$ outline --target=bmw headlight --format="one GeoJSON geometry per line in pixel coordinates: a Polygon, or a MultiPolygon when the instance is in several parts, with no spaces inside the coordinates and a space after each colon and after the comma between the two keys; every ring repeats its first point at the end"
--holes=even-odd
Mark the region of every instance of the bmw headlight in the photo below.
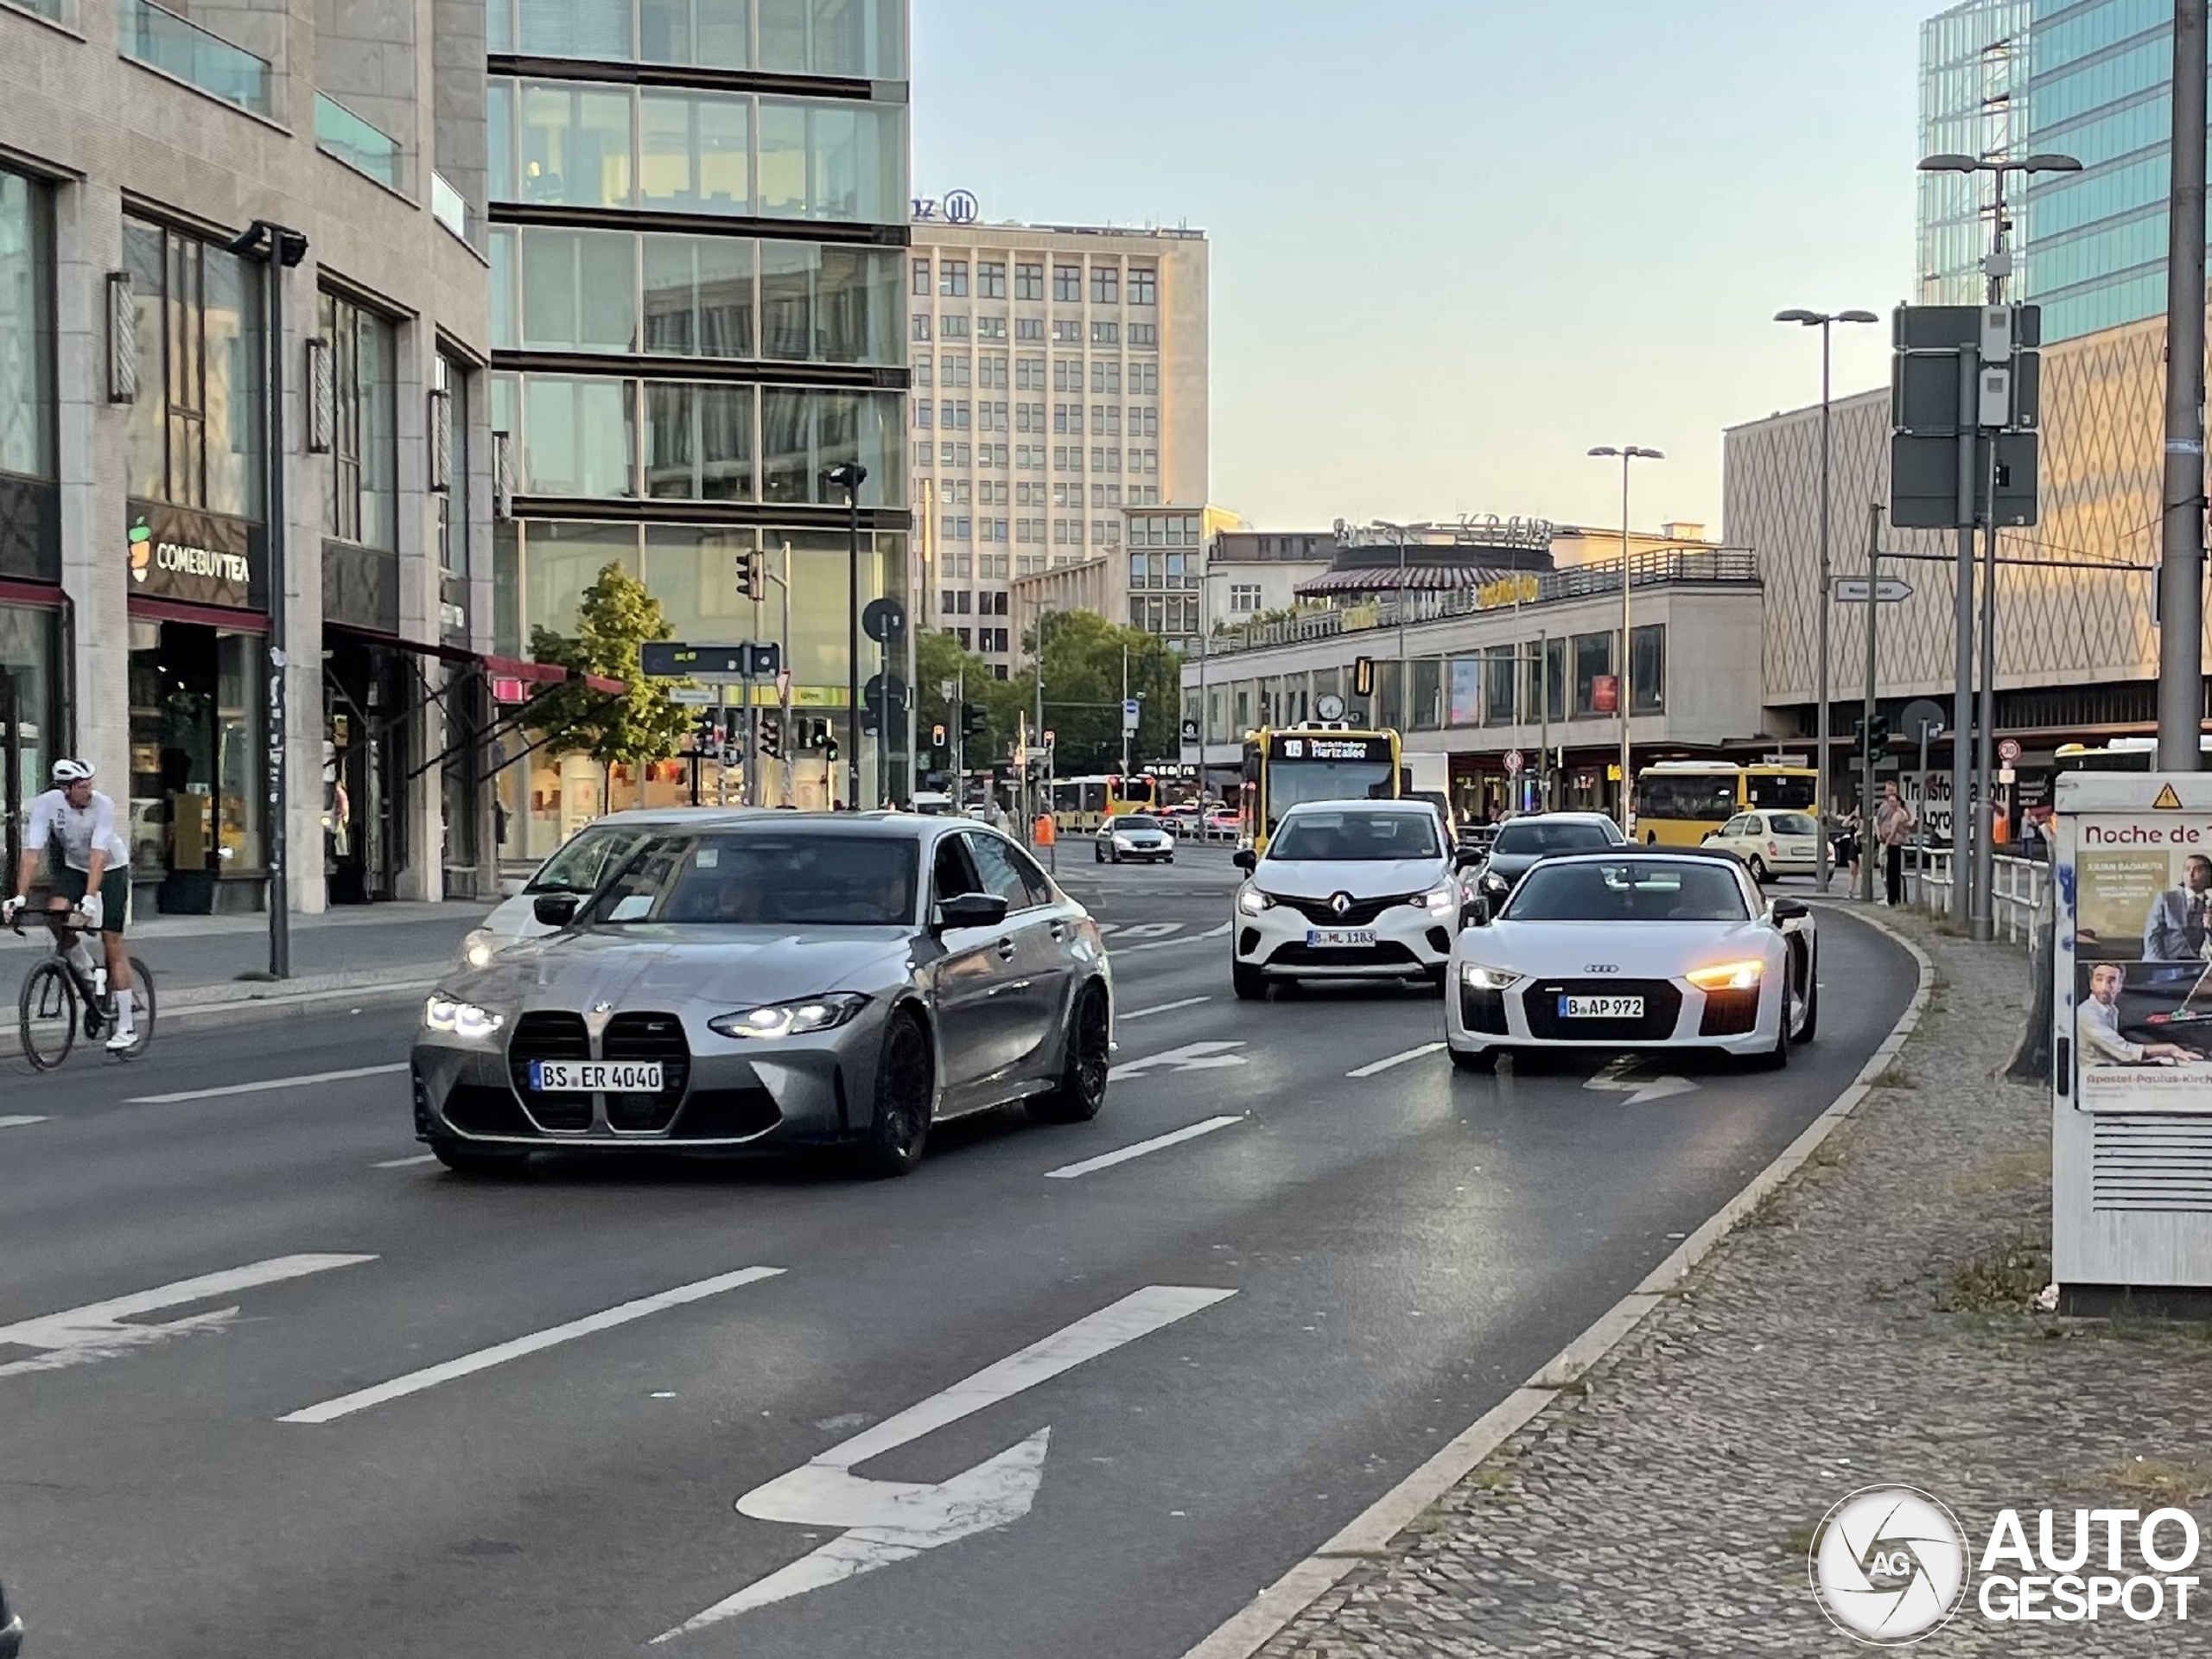
{"type": "Polygon", "coordinates": [[[504,1025],[504,1015],[442,993],[433,993],[426,1001],[424,1010],[424,1027],[430,1031],[454,1035],[467,1039],[480,1039],[495,1034],[504,1025]]]}
{"type": "Polygon", "coordinates": [[[1469,988],[1482,991],[1502,992],[1518,983],[1524,976],[1468,962],[1462,969],[1463,983],[1469,988]]]}
{"type": "Polygon", "coordinates": [[[497,950],[496,938],[490,930],[479,928],[471,931],[466,936],[462,949],[463,961],[471,969],[481,969],[490,963],[497,950]]]}
{"type": "Polygon", "coordinates": [[[1685,976],[1693,986],[1706,991],[1752,988],[1759,984],[1763,973],[1763,963],[1756,959],[1711,965],[1692,970],[1685,976]]]}
{"type": "Polygon", "coordinates": [[[741,1039],[777,1039],[819,1033],[849,1023],[868,1003],[868,997],[856,994],[841,993],[759,1007],[716,1017],[707,1021],[710,1029],[724,1036],[741,1039]]]}
{"type": "Polygon", "coordinates": [[[1438,916],[1446,916],[1454,912],[1458,906],[1459,896],[1456,885],[1448,881],[1423,894],[1421,903],[1432,913],[1438,916]]]}
{"type": "Polygon", "coordinates": [[[1238,894],[1237,907],[1245,915],[1256,916],[1274,906],[1274,901],[1272,896],[1255,887],[1248,887],[1238,894]]]}

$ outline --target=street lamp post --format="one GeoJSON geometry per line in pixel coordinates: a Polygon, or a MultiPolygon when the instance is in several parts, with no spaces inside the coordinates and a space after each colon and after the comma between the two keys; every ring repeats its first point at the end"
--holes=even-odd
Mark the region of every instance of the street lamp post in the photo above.
{"type": "MultiPolygon", "coordinates": [[[[1987,433],[1988,456],[1980,478],[1984,558],[1981,613],[1982,676],[1977,709],[1967,707],[1973,686],[1973,524],[1961,525],[1956,621],[1958,633],[1953,773],[1953,914],[1959,916],[1961,828],[1972,834],[1972,883],[1965,912],[1973,939],[1985,943],[1993,937],[1993,748],[1997,536],[1995,520],[1996,430],[1987,433]],[[1970,713],[1977,728],[1972,794],[1967,790],[1965,746],[1970,713]]],[[[1926,157],[1917,164],[1918,171],[1990,175],[1993,181],[1992,251],[1986,264],[1987,306],[2000,306],[2012,260],[2005,247],[2005,180],[2012,173],[2080,172],[2082,163],[2074,156],[2041,152],[2015,160],[1946,153],[1926,157]]],[[[1968,422],[1972,410],[1961,408],[1961,422],[1968,422]]]]}
{"type": "Polygon", "coordinates": [[[1620,785],[1618,813],[1624,836],[1632,832],[1631,794],[1632,784],[1630,712],[1631,701],[1631,601],[1630,481],[1630,465],[1635,459],[1665,459],[1663,452],[1636,445],[1593,447],[1587,453],[1592,458],[1618,458],[1622,463],[1621,620],[1620,659],[1615,677],[1618,724],[1620,785]]]}
{"type": "Polygon", "coordinates": [[[1820,327],[1821,335],[1821,474],[1819,522],[1819,583],[1816,614],[1816,821],[1822,827],[1816,839],[1816,873],[1821,891],[1827,891],[1830,877],[1830,849],[1825,825],[1829,803],[1830,705],[1831,691],[1830,639],[1832,586],[1831,530],[1832,427],[1831,400],[1831,325],[1834,323],[1872,324],[1879,321],[1873,313],[1859,308],[1831,314],[1793,308],[1777,314],[1774,321],[1820,327]]]}
{"type": "MultiPolygon", "coordinates": [[[[860,644],[861,632],[859,492],[868,474],[864,465],[852,461],[829,470],[824,475],[828,484],[843,492],[849,512],[849,702],[847,723],[847,810],[857,812],[861,810],[860,711],[860,644]]],[[[882,743],[888,718],[888,709],[879,721],[879,745],[882,743]]]]}

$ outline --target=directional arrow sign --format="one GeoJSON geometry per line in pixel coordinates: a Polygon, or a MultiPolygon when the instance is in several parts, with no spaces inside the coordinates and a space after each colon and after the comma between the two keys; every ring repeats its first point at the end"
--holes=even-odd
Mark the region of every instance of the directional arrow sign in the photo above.
{"type": "Polygon", "coordinates": [[[1211,1040],[1194,1042],[1159,1054],[1123,1063],[1110,1069],[1109,1080],[1118,1080],[1163,1067],[1183,1071],[1224,1068],[1248,1064],[1247,1058],[1229,1052],[1246,1046],[1242,1041],[1211,1040]]]}
{"type": "MultiPolygon", "coordinates": [[[[1834,587],[1836,601],[1842,603],[1866,603],[1868,597],[1869,579],[1863,577],[1840,577],[1835,580],[1834,587]]],[[[1878,601],[1883,603],[1900,602],[1910,596],[1914,590],[1906,582],[1892,578],[1882,578],[1875,593],[1878,601]]]]}
{"type": "Polygon", "coordinates": [[[735,1508],[747,1516],[808,1527],[840,1529],[842,1535],[652,1640],[658,1644],[764,1606],[912,1558],[927,1549],[1007,1525],[1027,1515],[1041,1484],[1050,1426],[946,1481],[932,1484],[872,1479],[852,1473],[854,1467],[1031,1389],[1077,1365],[1229,1298],[1234,1290],[1154,1285],[1145,1287],[941,1391],[737,1499],[735,1508]]]}
{"type": "Polygon", "coordinates": [[[1635,1104],[1694,1090],[1698,1085],[1679,1076],[1667,1076],[1645,1083],[1625,1080],[1622,1075],[1637,1064],[1633,1057],[1619,1057],[1609,1061],[1604,1068],[1584,1084],[1585,1090],[1627,1094],[1626,1104],[1635,1104]]]}

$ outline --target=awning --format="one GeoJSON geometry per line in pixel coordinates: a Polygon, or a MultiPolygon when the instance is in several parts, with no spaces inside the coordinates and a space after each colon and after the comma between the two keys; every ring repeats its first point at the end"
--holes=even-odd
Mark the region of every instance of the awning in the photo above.
{"type": "Polygon", "coordinates": [[[1511,575],[1529,573],[1478,569],[1461,564],[1447,565],[1409,564],[1402,574],[1395,565],[1368,566],[1332,569],[1296,586],[1294,591],[1299,597],[1351,594],[1375,594],[1400,591],[1448,592],[1478,588],[1511,575]]]}

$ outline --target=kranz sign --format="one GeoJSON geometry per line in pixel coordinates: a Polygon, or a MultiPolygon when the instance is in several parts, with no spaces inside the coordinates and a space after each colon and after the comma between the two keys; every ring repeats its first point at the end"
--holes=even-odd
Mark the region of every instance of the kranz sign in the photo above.
{"type": "Polygon", "coordinates": [[[918,222],[941,222],[958,226],[974,223],[979,216],[979,201],[973,193],[957,188],[941,198],[913,198],[911,204],[912,219],[918,222]]]}
{"type": "Polygon", "coordinates": [[[129,504],[126,540],[132,588],[152,596],[240,609],[255,607],[255,563],[249,525],[222,515],[135,500],[129,504]]]}
{"type": "Polygon", "coordinates": [[[639,646],[640,672],[649,678],[690,679],[707,684],[725,684],[773,677],[781,669],[780,646],[773,642],[747,642],[728,645],[696,645],[671,642],[647,642],[639,646]]]}

